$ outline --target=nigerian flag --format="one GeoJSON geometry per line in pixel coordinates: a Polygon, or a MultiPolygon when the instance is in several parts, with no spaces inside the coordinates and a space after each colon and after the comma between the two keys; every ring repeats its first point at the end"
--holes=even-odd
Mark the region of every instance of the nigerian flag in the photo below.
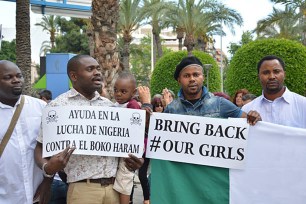
{"type": "Polygon", "coordinates": [[[155,159],[151,159],[151,203],[154,204],[306,204],[306,130],[302,129],[282,126],[264,122],[260,122],[250,128],[247,150],[247,161],[244,169],[238,170],[200,165],[175,162],[155,159]]]}

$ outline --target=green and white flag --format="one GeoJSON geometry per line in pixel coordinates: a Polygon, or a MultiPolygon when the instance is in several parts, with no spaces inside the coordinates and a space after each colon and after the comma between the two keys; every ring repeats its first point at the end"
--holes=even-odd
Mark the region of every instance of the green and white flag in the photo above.
{"type": "MultiPolygon", "coordinates": [[[[208,166],[154,159],[151,159],[151,203],[154,204],[305,204],[306,200],[306,130],[302,129],[282,126],[264,122],[260,122],[249,128],[245,165],[243,169],[232,169],[208,166]]],[[[149,140],[148,149],[151,141],[149,140]]]]}

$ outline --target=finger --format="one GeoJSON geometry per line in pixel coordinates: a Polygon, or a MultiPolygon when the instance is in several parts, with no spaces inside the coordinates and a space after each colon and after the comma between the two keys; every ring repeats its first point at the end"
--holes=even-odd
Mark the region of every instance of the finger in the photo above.
{"type": "Polygon", "coordinates": [[[250,125],[255,125],[260,119],[261,121],[261,118],[258,112],[254,111],[250,111],[247,115],[247,120],[250,125]]]}
{"type": "Polygon", "coordinates": [[[60,151],[60,155],[64,155],[65,156],[68,152],[70,148],[69,144],[61,153],[60,151]]]}
{"type": "Polygon", "coordinates": [[[75,151],[76,147],[72,147],[71,149],[70,147],[69,153],[68,151],[65,157],[65,162],[66,164],[69,160],[73,152],[75,151]]]}

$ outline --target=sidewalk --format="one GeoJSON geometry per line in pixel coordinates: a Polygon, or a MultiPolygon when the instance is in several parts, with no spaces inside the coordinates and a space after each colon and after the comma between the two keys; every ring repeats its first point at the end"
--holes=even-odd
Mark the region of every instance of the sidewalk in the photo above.
{"type": "Polygon", "coordinates": [[[135,175],[134,182],[135,185],[134,190],[133,200],[133,204],[143,204],[143,198],[142,187],[141,187],[139,179],[137,175],[135,175]]]}

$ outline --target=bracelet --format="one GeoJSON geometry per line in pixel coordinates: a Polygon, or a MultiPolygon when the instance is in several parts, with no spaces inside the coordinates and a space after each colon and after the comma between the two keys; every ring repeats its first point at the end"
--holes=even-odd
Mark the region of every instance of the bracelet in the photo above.
{"type": "Polygon", "coordinates": [[[54,174],[50,175],[46,173],[45,168],[45,167],[47,164],[47,162],[46,162],[42,165],[42,169],[44,177],[51,178],[56,174],[54,174]]]}

